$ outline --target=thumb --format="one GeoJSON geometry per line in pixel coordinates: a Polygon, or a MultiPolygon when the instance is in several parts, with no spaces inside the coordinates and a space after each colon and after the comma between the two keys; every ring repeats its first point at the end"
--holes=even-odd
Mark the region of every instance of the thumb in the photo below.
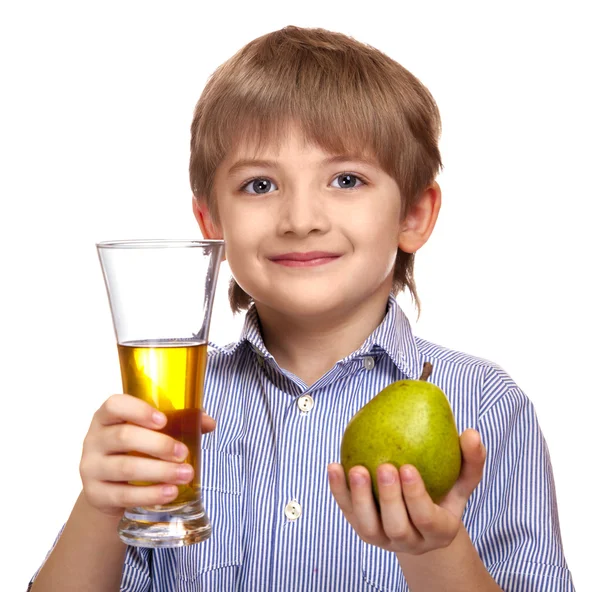
{"type": "Polygon", "coordinates": [[[447,495],[441,505],[452,511],[460,517],[470,496],[481,480],[485,463],[486,453],[479,432],[473,429],[466,429],[460,437],[460,443],[462,455],[462,466],[458,479],[452,489],[447,495]]]}

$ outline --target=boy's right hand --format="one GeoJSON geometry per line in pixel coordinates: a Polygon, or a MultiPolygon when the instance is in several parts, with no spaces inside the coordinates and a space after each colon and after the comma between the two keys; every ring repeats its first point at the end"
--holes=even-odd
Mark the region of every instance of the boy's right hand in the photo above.
{"type": "MultiPolygon", "coordinates": [[[[186,446],[167,435],[159,432],[166,425],[166,416],[147,403],[130,395],[112,395],[95,413],[84,442],[80,468],[84,494],[89,504],[108,516],[120,516],[126,507],[150,506],[168,503],[177,497],[177,485],[188,483],[193,478],[193,467],[182,462],[189,456],[186,446]],[[151,482],[156,484],[145,486],[129,485],[129,481],[151,482]],[[138,452],[151,457],[129,455],[128,452],[138,452]]],[[[201,430],[205,434],[215,429],[215,421],[203,412],[201,430]]]]}

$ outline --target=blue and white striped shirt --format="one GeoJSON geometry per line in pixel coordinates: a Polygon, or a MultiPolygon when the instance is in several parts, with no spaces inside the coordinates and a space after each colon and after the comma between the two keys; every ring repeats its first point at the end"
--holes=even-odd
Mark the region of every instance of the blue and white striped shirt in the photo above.
{"type": "Polygon", "coordinates": [[[424,361],[433,362],[432,381],[446,393],[454,412],[459,433],[470,427],[479,430],[488,453],[483,479],[469,501],[462,520],[489,573],[505,592],[570,591],[574,589],[562,550],[550,458],[531,403],[510,377],[496,364],[434,345],[413,335],[408,321],[392,297],[384,321],[358,350],[340,361],[311,387],[279,367],[262,342],[256,310],[249,310],[240,342],[210,351],[205,390],[205,409],[217,422],[217,429],[202,439],[202,495],[214,528],[210,540],[184,548],[153,550],[129,547],[125,561],[121,591],[193,592],[218,590],[287,591],[408,591],[407,585],[395,554],[362,542],[344,518],[329,490],[326,471],[327,463],[339,462],[341,437],[349,419],[384,387],[397,379],[419,379],[424,361]],[[294,500],[302,514],[290,519],[285,507],[294,500]],[[315,404],[309,411],[300,399],[309,393],[315,404]]]}

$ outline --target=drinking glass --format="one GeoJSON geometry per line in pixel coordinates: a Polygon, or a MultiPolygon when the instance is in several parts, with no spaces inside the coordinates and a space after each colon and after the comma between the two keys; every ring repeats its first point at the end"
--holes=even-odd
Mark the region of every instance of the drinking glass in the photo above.
{"type": "MultiPolygon", "coordinates": [[[[224,242],[211,240],[128,240],[97,243],[97,248],[106,286],[116,338],[124,393],[137,397],[151,404],[167,416],[167,425],[162,431],[187,446],[190,454],[185,461],[193,466],[195,474],[192,483],[178,486],[178,497],[164,506],[126,508],[118,529],[121,540],[130,545],[155,548],[184,546],[205,540],[211,535],[211,524],[203,506],[200,490],[201,462],[200,448],[204,377],[206,363],[208,335],[217,276],[224,249],[224,242]]],[[[130,482],[135,485],[150,485],[143,482],[130,482]]]]}

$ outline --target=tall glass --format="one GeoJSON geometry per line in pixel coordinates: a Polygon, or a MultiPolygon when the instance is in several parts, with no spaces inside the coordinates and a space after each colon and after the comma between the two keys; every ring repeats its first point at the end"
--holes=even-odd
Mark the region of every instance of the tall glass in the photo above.
{"type": "MultiPolygon", "coordinates": [[[[108,295],[116,337],[124,392],[144,400],[164,413],[168,420],[163,432],[184,443],[191,453],[185,461],[193,466],[195,474],[191,484],[178,486],[179,492],[174,502],[159,506],[127,508],[119,525],[119,537],[129,545],[148,547],[177,547],[191,544],[207,539],[211,533],[211,524],[203,506],[200,491],[201,460],[200,456],[201,420],[208,335],[217,277],[224,250],[224,242],[205,240],[129,240],[97,243],[97,247],[108,295]]],[[[149,483],[132,482],[137,486],[149,483]]]]}

